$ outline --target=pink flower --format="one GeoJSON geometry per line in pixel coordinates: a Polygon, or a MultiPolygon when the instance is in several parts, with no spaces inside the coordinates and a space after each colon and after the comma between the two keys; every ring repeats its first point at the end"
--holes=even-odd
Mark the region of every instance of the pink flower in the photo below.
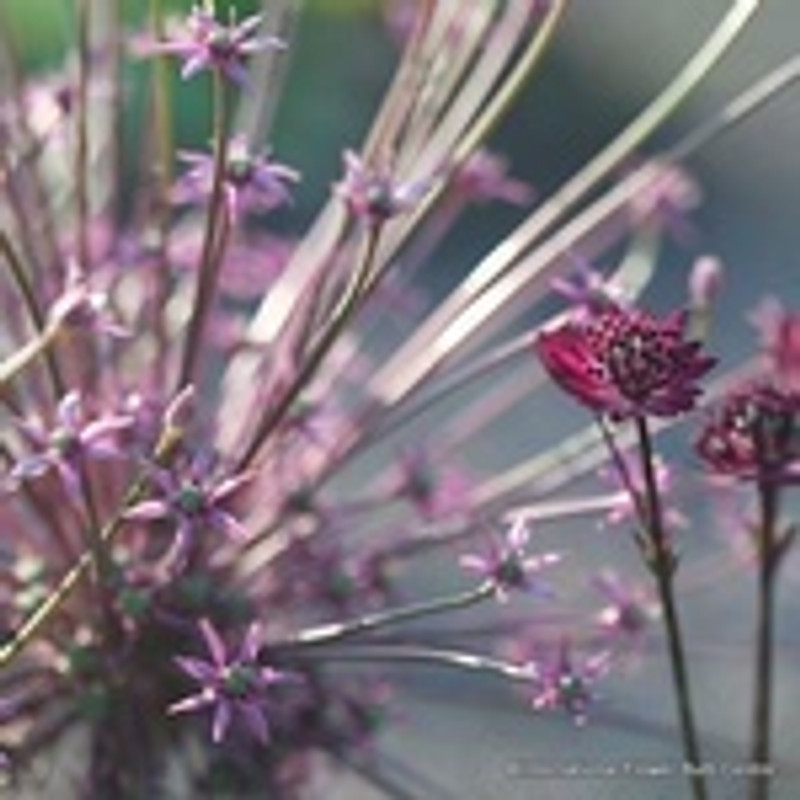
{"type": "Polygon", "coordinates": [[[765,479],[794,483],[800,481],[800,393],[787,391],[765,382],[757,382],[732,391],[710,415],[696,443],[696,449],[699,456],[712,471],[746,480],[765,479]]]}
{"type": "Polygon", "coordinates": [[[692,409],[701,390],[696,381],[714,366],[717,359],[701,354],[699,342],[685,340],[686,314],[677,311],[661,320],[642,310],[612,306],[588,317],[571,321],[552,331],[542,333],[535,348],[545,368],[558,385],[577,400],[597,413],[605,413],[616,419],[649,415],[669,417],[692,409]]]}
{"type": "Polygon", "coordinates": [[[786,310],[777,298],[770,297],[764,299],[750,316],[750,320],[756,327],[760,335],[760,344],[765,356],[766,364],[775,381],[785,388],[792,391],[800,391],[800,314],[786,310]]]}

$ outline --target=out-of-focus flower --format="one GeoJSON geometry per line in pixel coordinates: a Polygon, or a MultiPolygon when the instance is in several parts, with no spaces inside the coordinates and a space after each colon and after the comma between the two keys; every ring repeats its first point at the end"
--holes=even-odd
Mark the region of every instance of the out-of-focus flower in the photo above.
{"type": "Polygon", "coordinates": [[[749,316],[759,334],[761,348],[765,357],[766,367],[772,380],[786,390],[794,392],[800,391],[800,314],[787,310],[776,297],[766,297],[749,316]]]}
{"type": "Polygon", "coordinates": [[[19,421],[19,431],[35,451],[29,455],[25,456],[14,465],[9,476],[12,482],[35,478],[52,469],[56,470],[71,500],[77,503],[82,497],[82,472],[93,459],[122,458],[123,454],[115,438],[133,424],[133,418],[125,415],[108,414],[93,420],[87,419],[81,395],[76,391],[70,391],[57,405],[55,426],[48,428],[39,418],[19,421]]]}
{"type": "Polygon", "coordinates": [[[90,287],[87,275],[78,265],[73,263],[69,270],[64,291],[52,304],[48,313],[49,320],[67,330],[83,331],[108,335],[115,338],[128,338],[131,332],[116,320],[110,308],[109,297],[105,292],[94,290],[90,287]]]}
{"type": "MultiPolygon", "coordinates": [[[[613,526],[632,524],[639,524],[636,502],[631,494],[631,489],[639,496],[644,496],[646,488],[641,466],[641,459],[624,452],[621,457],[624,461],[626,476],[622,476],[617,465],[604,465],[599,471],[600,477],[616,489],[615,496],[616,501],[609,509],[604,518],[604,523],[613,526]]],[[[674,470],[656,453],[653,459],[653,473],[661,501],[662,515],[667,529],[685,528],[688,523],[686,516],[672,501],[675,480],[674,470]]]]}
{"type": "Polygon", "coordinates": [[[397,496],[406,500],[413,505],[423,519],[434,520],[457,515],[468,510],[470,487],[467,477],[453,469],[441,469],[425,448],[419,447],[404,450],[399,461],[398,485],[395,491],[397,496]]]}
{"type": "Polygon", "coordinates": [[[783,390],[767,382],[759,381],[733,390],[711,413],[696,442],[696,449],[703,462],[714,472],[746,480],[770,480],[795,483],[800,479],[800,394],[783,390]]]}
{"type": "Polygon", "coordinates": [[[693,238],[693,232],[687,221],[687,214],[698,206],[702,199],[702,193],[698,184],[687,171],[675,165],[654,162],[648,165],[654,177],[647,190],[636,195],[631,205],[631,213],[635,224],[657,224],[667,229],[677,241],[685,243],[693,238]]]}
{"type": "Polygon", "coordinates": [[[527,554],[526,549],[529,537],[529,530],[524,520],[518,518],[511,525],[503,541],[499,543],[492,539],[486,552],[481,554],[465,554],[460,557],[459,562],[462,568],[484,580],[492,583],[497,597],[502,602],[507,601],[509,592],[515,591],[543,595],[549,595],[547,587],[538,580],[538,574],[545,568],[559,562],[561,558],[560,554],[550,552],[533,556],[527,554]]]}
{"type": "Polygon", "coordinates": [[[604,311],[627,306],[628,302],[624,288],[584,262],[580,260],[571,274],[567,276],[559,275],[551,281],[551,289],[570,302],[573,307],[573,314],[577,319],[584,315],[598,314],[604,311]]]}
{"type": "Polygon", "coordinates": [[[722,263],[718,258],[710,256],[703,256],[695,261],[689,276],[688,287],[691,307],[693,311],[707,311],[718,296],[722,287],[724,272],[722,263]]]}
{"type": "MultiPolygon", "coordinates": [[[[226,153],[226,164],[223,179],[223,186],[226,208],[231,220],[237,220],[241,215],[251,213],[265,213],[290,202],[291,197],[287,186],[300,180],[299,173],[287,166],[271,160],[268,153],[257,155],[251,153],[244,137],[236,136],[229,142],[226,153]]],[[[189,169],[178,181],[172,190],[172,201],[178,204],[202,204],[208,201],[213,189],[215,168],[213,154],[183,151],[178,154],[183,162],[189,165],[189,169]]]]}
{"type": "Polygon", "coordinates": [[[240,23],[221,24],[207,8],[195,6],[190,13],[183,28],[164,41],[142,43],[138,49],[144,54],[156,54],[161,53],[173,55],[183,61],[181,78],[188,79],[205,70],[217,70],[232,82],[242,85],[247,83],[246,63],[249,57],[255,53],[270,49],[283,49],[286,45],[279,39],[272,36],[259,36],[258,31],[262,22],[262,15],[249,16],[240,23]]]}
{"type": "Polygon", "coordinates": [[[200,684],[200,692],[172,704],[168,711],[173,714],[198,711],[207,708],[213,709],[211,740],[218,744],[224,739],[235,716],[240,717],[251,735],[262,744],[269,742],[269,727],[267,713],[269,693],[276,684],[292,680],[290,675],[259,663],[261,644],[259,627],[253,623],[248,629],[240,649],[234,656],[229,653],[223,639],[209,620],[202,619],[199,626],[210,657],[209,661],[187,656],[176,657],[176,662],[183,672],[200,684]]]}
{"type": "Polygon", "coordinates": [[[623,580],[616,572],[605,570],[594,578],[593,585],[608,603],[596,615],[595,619],[603,634],[609,638],[613,644],[619,644],[636,650],[640,648],[649,626],[658,616],[658,605],[645,591],[623,580]]]}
{"type": "Polygon", "coordinates": [[[412,210],[431,189],[432,180],[424,180],[407,183],[398,183],[388,174],[375,169],[365,163],[359,155],[348,149],[343,155],[344,177],[334,188],[335,193],[342,199],[354,215],[372,225],[381,224],[395,216],[412,210]]]}
{"type": "Polygon", "coordinates": [[[555,330],[543,332],[537,341],[536,350],[547,371],[560,387],[577,400],[597,413],[607,414],[616,419],[647,416],[671,417],[693,408],[701,390],[696,382],[714,366],[717,360],[700,352],[701,343],[685,339],[686,314],[676,311],[662,320],[642,310],[611,307],[587,318],[570,321],[555,330]]]}
{"type": "Polygon", "coordinates": [[[581,726],[586,724],[588,717],[588,710],[595,697],[592,690],[592,685],[609,671],[611,664],[611,654],[606,650],[583,658],[580,662],[576,662],[570,641],[564,638],[560,644],[554,659],[538,661],[533,664],[535,692],[532,699],[532,705],[535,710],[562,709],[570,716],[576,725],[581,726]]]}
{"type": "Polygon", "coordinates": [[[534,199],[534,191],[528,184],[508,176],[508,165],[506,159],[485,149],[481,149],[475,152],[454,174],[451,180],[450,190],[457,193],[467,201],[481,204],[494,201],[499,201],[518,206],[525,206],[534,199]]]}

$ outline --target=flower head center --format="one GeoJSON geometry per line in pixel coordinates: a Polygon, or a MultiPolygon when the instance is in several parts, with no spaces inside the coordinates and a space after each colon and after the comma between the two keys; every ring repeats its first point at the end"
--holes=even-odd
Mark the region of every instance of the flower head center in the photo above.
{"type": "Polygon", "coordinates": [[[246,186],[253,178],[254,174],[254,167],[252,159],[245,153],[241,154],[236,154],[229,157],[226,170],[226,178],[228,182],[238,187],[246,186]]]}
{"type": "Polygon", "coordinates": [[[225,671],[222,677],[223,687],[226,694],[232,698],[243,699],[249,696],[258,685],[258,671],[254,666],[247,664],[235,664],[228,667],[225,671]]]}
{"type": "Polygon", "coordinates": [[[190,516],[199,514],[205,506],[205,496],[203,491],[194,483],[188,482],[183,484],[177,494],[176,501],[177,505],[181,512],[190,516]]]}
{"type": "Polygon", "coordinates": [[[75,433],[64,428],[58,428],[51,434],[51,444],[53,448],[62,459],[69,460],[74,458],[79,454],[81,447],[80,439],[75,433]]]}

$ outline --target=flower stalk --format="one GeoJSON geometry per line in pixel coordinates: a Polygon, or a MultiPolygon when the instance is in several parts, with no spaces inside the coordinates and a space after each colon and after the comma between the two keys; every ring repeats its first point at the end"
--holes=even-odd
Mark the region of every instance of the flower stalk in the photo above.
{"type": "Polygon", "coordinates": [[[228,157],[228,91],[223,74],[219,68],[212,71],[213,95],[213,141],[214,153],[213,180],[201,249],[195,294],[187,330],[176,390],[179,390],[193,382],[193,376],[207,318],[216,294],[220,269],[229,229],[228,216],[223,209],[225,198],[224,188],[228,157]]]}
{"type": "Polygon", "coordinates": [[[767,480],[759,483],[758,488],[760,519],[756,533],[757,573],[757,611],[755,657],[754,699],[752,729],[751,762],[754,773],[750,788],[750,800],[767,800],[769,795],[771,763],[771,724],[773,672],[775,591],[779,556],[777,541],[777,530],[779,506],[779,487],[774,482],[767,480]]]}
{"type": "Polygon", "coordinates": [[[688,776],[695,800],[705,800],[708,796],[695,720],[689,680],[689,674],[678,611],[674,593],[674,577],[677,567],[677,557],[673,550],[664,526],[661,498],[655,475],[653,446],[646,418],[636,417],[636,427],[644,482],[646,518],[641,520],[651,548],[648,566],[655,577],[659,601],[662,609],[685,758],[689,767],[688,776]]]}

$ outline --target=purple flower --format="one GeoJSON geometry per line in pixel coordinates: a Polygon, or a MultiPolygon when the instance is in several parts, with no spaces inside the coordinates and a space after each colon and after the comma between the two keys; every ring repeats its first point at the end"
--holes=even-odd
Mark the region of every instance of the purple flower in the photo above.
{"type": "Polygon", "coordinates": [[[744,480],[763,479],[794,483],[800,481],[800,393],[782,389],[766,382],[756,382],[732,391],[710,415],[696,443],[697,454],[712,471],[744,480]]]}
{"type": "Polygon", "coordinates": [[[685,339],[686,314],[677,311],[661,320],[642,310],[614,306],[587,317],[571,321],[554,330],[542,333],[537,342],[536,350],[545,368],[558,385],[582,404],[599,413],[606,413],[617,419],[649,415],[670,417],[692,409],[701,390],[696,381],[716,364],[715,358],[700,353],[701,343],[685,339]]]}
{"type": "Polygon", "coordinates": [[[534,193],[529,185],[521,181],[508,177],[508,165],[505,159],[486,150],[478,150],[454,173],[450,189],[466,200],[479,204],[494,201],[500,201],[517,206],[525,206],[533,200],[534,193]]]}
{"type": "Polygon", "coordinates": [[[398,485],[395,491],[397,496],[408,501],[424,520],[438,520],[465,512],[469,506],[470,485],[466,476],[454,470],[439,468],[431,454],[423,448],[412,448],[404,451],[400,456],[398,468],[398,485]]]}
{"type": "Polygon", "coordinates": [[[175,36],[164,41],[144,44],[141,48],[145,54],[163,53],[174,55],[183,60],[181,75],[182,79],[189,79],[204,70],[215,70],[236,84],[243,85],[247,83],[246,61],[252,54],[269,49],[284,49],[286,44],[276,37],[257,35],[262,19],[261,15],[249,16],[240,23],[224,25],[217,21],[209,10],[196,6],[190,13],[183,30],[175,36]]]}
{"type": "Polygon", "coordinates": [[[573,656],[570,642],[565,638],[560,644],[556,657],[550,662],[539,662],[532,665],[536,690],[532,700],[532,705],[535,710],[551,709],[562,709],[567,712],[577,726],[584,726],[587,720],[588,709],[594,698],[591,686],[609,670],[611,661],[610,653],[603,651],[588,657],[577,664],[573,656]]]}
{"type": "Polygon", "coordinates": [[[131,507],[125,514],[125,519],[137,521],[167,520],[175,523],[175,540],[172,550],[173,555],[180,563],[190,548],[195,536],[209,529],[240,541],[248,537],[246,529],[226,507],[233,497],[253,477],[249,472],[218,480],[214,477],[210,458],[203,454],[198,454],[192,458],[179,461],[169,469],[154,467],[152,471],[153,486],[160,496],[143,501],[131,507]]]}
{"type": "Polygon", "coordinates": [[[174,703],[168,708],[168,713],[175,714],[197,711],[209,707],[213,709],[212,740],[216,745],[224,739],[235,715],[240,717],[251,735],[262,744],[269,742],[269,726],[266,713],[269,692],[275,684],[291,680],[291,676],[269,667],[259,664],[260,632],[258,625],[254,623],[249,627],[238,654],[230,655],[221,636],[209,620],[204,619],[198,624],[210,657],[209,661],[181,655],[175,659],[182,671],[201,685],[199,692],[174,703]]]}
{"type": "Polygon", "coordinates": [[[573,314],[576,319],[587,317],[617,307],[625,307],[629,304],[624,287],[610,279],[584,261],[576,258],[576,266],[568,277],[558,276],[551,281],[551,289],[570,302],[573,307],[573,314]]]}
{"type": "Polygon", "coordinates": [[[77,502],[82,498],[81,474],[90,460],[121,457],[122,453],[115,437],[135,423],[132,417],[125,415],[107,415],[94,420],[87,420],[81,396],[77,391],[70,391],[58,404],[56,411],[56,424],[48,429],[39,419],[25,420],[18,424],[23,437],[33,446],[35,452],[17,462],[10,474],[11,482],[38,477],[51,469],[56,470],[70,498],[77,502]]]}
{"type": "Polygon", "coordinates": [[[593,581],[593,585],[607,603],[597,614],[595,618],[602,632],[611,639],[638,649],[643,642],[646,631],[650,624],[658,615],[658,605],[641,589],[626,584],[615,572],[608,570],[600,573],[593,581]]]}
{"type": "Polygon", "coordinates": [[[114,338],[129,338],[131,332],[118,323],[109,309],[109,298],[106,292],[94,290],[90,287],[87,276],[81,268],[73,262],[69,268],[65,287],[61,295],[54,301],[49,310],[48,317],[53,324],[57,324],[68,330],[83,331],[104,334],[114,338]]]}
{"type": "Polygon", "coordinates": [[[347,150],[343,156],[345,176],[334,188],[335,193],[343,200],[354,215],[371,225],[382,224],[393,217],[411,210],[418,204],[431,187],[431,181],[418,181],[407,183],[398,183],[388,174],[372,168],[368,165],[354,152],[347,150]]]}
{"type": "Polygon", "coordinates": [[[529,536],[529,531],[524,520],[518,518],[511,526],[502,544],[492,540],[487,551],[483,554],[465,554],[460,557],[459,562],[464,569],[493,584],[497,596],[500,601],[505,602],[510,591],[517,591],[547,594],[546,588],[534,578],[542,569],[560,561],[561,556],[553,552],[534,556],[527,555],[525,551],[529,536]]]}
{"type": "MultiPolygon", "coordinates": [[[[612,527],[627,524],[639,525],[637,504],[631,493],[631,489],[640,499],[645,493],[645,482],[640,458],[624,453],[620,456],[624,463],[626,474],[624,478],[615,464],[607,464],[600,468],[599,476],[614,488],[614,502],[606,514],[604,522],[612,527]]],[[[686,517],[677,506],[670,502],[674,493],[675,473],[659,454],[653,456],[653,472],[661,502],[664,521],[668,529],[686,528],[688,524],[686,517]]]]}
{"type": "MultiPolygon", "coordinates": [[[[226,207],[231,220],[237,219],[241,214],[268,212],[291,201],[287,185],[299,181],[299,173],[287,166],[270,160],[268,153],[257,155],[251,154],[243,136],[235,136],[228,145],[223,186],[226,207]]],[[[211,154],[183,151],[178,154],[182,160],[189,165],[189,170],[178,181],[172,191],[172,201],[179,204],[200,204],[206,202],[212,193],[214,178],[214,158],[211,154]]]]}

